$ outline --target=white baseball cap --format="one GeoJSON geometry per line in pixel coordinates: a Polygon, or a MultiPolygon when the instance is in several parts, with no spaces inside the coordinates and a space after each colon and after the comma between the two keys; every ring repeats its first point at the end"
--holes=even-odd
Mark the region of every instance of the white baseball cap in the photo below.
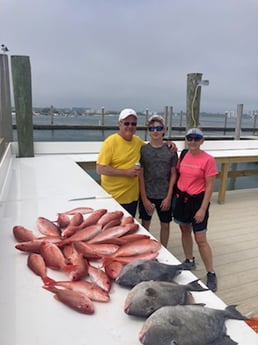
{"type": "Polygon", "coordinates": [[[191,130],[190,128],[186,134],[186,136],[191,135],[193,135],[197,137],[203,138],[204,136],[203,132],[198,128],[191,128],[191,130]]]}
{"type": "Polygon", "coordinates": [[[154,115],[150,117],[147,122],[147,126],[151,125],[149,124],[156,121],[159,122],[164,126],[165,126],[165,123],[164,118],[158,115],[154,115]]]}
{"type": "Polygon", "coordinates": [[[136,117],[136,119],[138,118],[136,113],[135,110],[128,108],[124,109],[120,112],[119,118],[119,121],[123,120],[129,116],[132,115],[136,117]]]}

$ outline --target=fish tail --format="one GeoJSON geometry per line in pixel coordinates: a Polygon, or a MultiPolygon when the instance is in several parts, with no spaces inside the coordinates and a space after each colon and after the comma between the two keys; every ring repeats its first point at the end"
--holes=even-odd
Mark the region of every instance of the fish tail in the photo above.
{"type": "Polygon", "coordinates": [[[58,292],[58,290],[56,286],[55,287],[55,283],[49,283],[42,286],[42,287],[47,290],[51,292],[55,292],[54,293],[58,292]]]}
{"type": "Polygon", "coordinates": [[[208,291],[209,289],[200,285],[199,280],[200,279],[197,279],[193,281],[188,284],[187,285],[187,290],[192,291],[208,291]]]}
{"type": "Polygon", "coordinates": [[[238,343],[237,343],[233,340],[229,337],[231,336],[226,335],[223,335],[222,342],[219,342],[219,344],[232,345],[238,345],[238,343]]]}
{"type": "Polygon", "coordinates": [[[55,284],[57,282],[55,280],[47,276],[43,278],[42,279],[44,284],[47,285],[51,284],[55,284]]]}
{"type": "Polygon", "coordinates": [[[243,315],[236,309],[237,305],[228,305],[226,308],[227,313],[228,311],[228,317],[232,319],[244,320],[248,320],[248,317],[247,317],[243,315]]]}
{"type": "Polygon", "coordinates": [[[183,264],[180,264],[178,265],[178,269],[185,270],[191,270],[191,267],[190,269],[189,264],[181,263],[183,264]]]}

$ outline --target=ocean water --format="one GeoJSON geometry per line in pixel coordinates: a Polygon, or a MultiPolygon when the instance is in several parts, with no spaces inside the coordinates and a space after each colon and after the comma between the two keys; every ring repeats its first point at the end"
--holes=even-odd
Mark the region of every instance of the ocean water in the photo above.
{"type": "MultiPolygon", "coordinates": [[[[102,141],[108,136],[114,132],[114,130],[108,130],[62,129],[44,130],[34,130],[33,135],[35,141],[102,141]]],[[[101,125],[101,115],[97,114],[96,115],[78,116],[56,116],[52,117],[47,115],[33,115],[33,124],[39,124],[50,125],[51,123],[63,125],[101,125]]],[[[227,190],[243,189],[250,188],[258,188],[258,175],[253,176],[247,176],[229,179],[228,180],[227,190]]],[[[225,116],[222,114],[211,115],[206,114],[204,115],[200,114],[200,125],[206,127],[219,127],[223,128],[225,125],[225,116]]],[[[104,124],[109,125],[116,125],[118,122],[118,115],[106,114],[104,117],[104,124]]],[[[242,117],[241,128],[254,128],[254,119],[248,116],[242,117]]],[[[185,117],[173,116],[172,121],[172,126],[185,126],[186,122],[185,117]]],[[[239,164],[233,168],[235,169],[258,169],[258,163],[248,163],[246,164],[239,164]]],[[[205,132],[206,135],[217,135],[221,136],[226,135],[234,136],[234,132],[225,130],[225,132],[217,131],[205,132]]],[[[236,118],[232,117],[227,119],[226,126],[228,128],[236,126],[236,118]]],[[[147,118],[143,115],[138,118],[138,124],[144,126],[147,118]]],[[[137,134],[144,140],[146,140],[146,131],[137,130],[137,134]]],[[[258,128],[257,131],[253,131],[241,133],[241,135],[258,135],[258,128]]],[[[185,132],[176,131],[172,131],[171,135],[183,135],[185,132]]],[[[88,171],[93,178],[98,179],[98,177],[94,171],[88,171]]],[[[17,140],[17,135],[16,130],[13,131],[14,140],[17,140]]],[[[218,191],[218,179],[215,186],[215,191],[218,191]]],[[[13,123],[15,123],[15,117],[13,117],[13,123]]]]}
{"type": "MultiPolygon", "coordinates": [[[[103,141],[108,136],[114,132],[113,130],[105,130],[65,129],[49,129],[39,130],[35,129],[33,135],[35,141],[103,141]]],[[[65,116],[35,115],[33,117],[33,123],[40,125],[49,125],[52,123],[58,125],[93,125],[97,126],[101,124],[102,118],[100,114],[95,114],[93,115],[76,115],[65,116]]],[[[236,117],[228,117],[225,125],[225,116],[222,114],[203,114],[201,113],[199,118],[200,126],[207,127],[219,127],[223,128],[225,127],[225,131],[205,131],[205,135],[227,135],[234,136],[234,132],[226,130],[228,128],[235,128],[237,123],[236,117]]],[[[242,116],[241,128],[255,128],[255,129],[248,132],[244,131],[240,135],[258,135],[258,126],[256,130],[255,119],[250,116],[242,116]]],[[[180,115],[173,115],[171,123],[173,127],[184,127],[186,124],[186,120],[185,116],[180,117],[180,115]]],[[[110,114],[104,114],[104,125],[116,125],[118,122],[118,115],[110,114]]],[[[138,123],[140,126],[144,126],[146,122],[146,116],[140,115],[138,119],[138,123]]],[[[146,139],[146,131],[142,130],[137,130],[137,134],[144,140],[146,139]]],[[[185,132],[173,130],[171,134],[172,136],[183,135],[185,132]]],[[[14,139],[17,140],[16,131],[14,131],[14,139]]],[[[13,117],[13,124],[15,124],[15,117],[13,117]]]]}

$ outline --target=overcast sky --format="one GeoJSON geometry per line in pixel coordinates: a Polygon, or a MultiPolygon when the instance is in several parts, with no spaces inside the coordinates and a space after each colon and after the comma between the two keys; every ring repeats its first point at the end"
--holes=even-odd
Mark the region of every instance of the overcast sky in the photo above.
{"type": "Polygon", "coordinates": [[[32,90],[33,106],[46,106],[65,107],[80,106],[121,110],[125,107],[131,107],[137,110],[149,109],[155,111],[163,110],[165,105],[172,106],[177,111],[186,110],[186,95],[187,73],[202,73],[202,79],[209,79],[209,85],[201,89],[201,111],[214,112],[223,112],[236,109],[237,104],[244,104],[244,112],[258,108],[258,0],[24,0],[0,0],[0,44],[5,44],[9,49],[9,55],[25,55],[30,57],[32,76],[32,90]]]}

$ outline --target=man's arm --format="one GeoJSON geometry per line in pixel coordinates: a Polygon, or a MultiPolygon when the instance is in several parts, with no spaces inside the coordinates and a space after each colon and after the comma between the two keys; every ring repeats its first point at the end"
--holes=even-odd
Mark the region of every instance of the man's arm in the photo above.
{"type": "Polygon", "coordinates": [[[101,175],[116,176],[121,176],[134,177],[139,175],[139,168],[135,167],[135,166],[131,168],[127,169],[123,169],[113,168],[114,167],[104,165],[96,164],[96,170],[97,174],[101,175]]]}
{"type": "Polygon", "coordinates": [[[176,145],[173,141],[167,141],[166,143],[171,152],[175,152],[175,154],[178,150],[177,146],[176,145]]]}

